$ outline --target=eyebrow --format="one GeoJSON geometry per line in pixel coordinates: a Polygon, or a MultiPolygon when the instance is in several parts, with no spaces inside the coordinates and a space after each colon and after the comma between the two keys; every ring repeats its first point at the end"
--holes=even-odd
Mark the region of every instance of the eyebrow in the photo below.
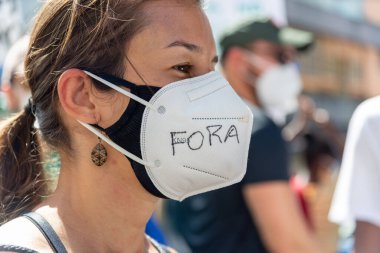
{"type": "MultiPolygon", "coordinates": [[[[176,41],[168,45],[167,48],[176,47],[183,47],[187,49],[192,52],[202,53],[201,52],[203,51],[201,47],[197,45],[184,41],[179,40],[181,41],[176,41]]],[[[218,63],[219,59],[218,55],[217,57],[216,55],[212,60],[213,63],[218,63]]]]}
{"type": "Polygon", "coordinates": [[[196,52],[202,52],[202,48],[200,46],[190,43],[183,41],[175,41],[167,46],[167,48],[174,47],[183,47],[189,50],[189,51],[196,52]]]}

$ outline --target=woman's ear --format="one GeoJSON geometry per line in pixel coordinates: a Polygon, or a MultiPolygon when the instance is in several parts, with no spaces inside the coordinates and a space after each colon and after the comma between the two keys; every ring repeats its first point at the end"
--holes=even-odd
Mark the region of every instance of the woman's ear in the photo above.
{"type": "Polygon", "coordinates": [[[92,89],[92,82],[90,78],[84,71],[77,69],[69,69],[62,73],[58,81],[58,94],[61,105],[63,110],[69,115],[73,118],[80,121],[91,124],[95,124],[99,120],[99,116],[96,109],[96,105],[92,89]]]}

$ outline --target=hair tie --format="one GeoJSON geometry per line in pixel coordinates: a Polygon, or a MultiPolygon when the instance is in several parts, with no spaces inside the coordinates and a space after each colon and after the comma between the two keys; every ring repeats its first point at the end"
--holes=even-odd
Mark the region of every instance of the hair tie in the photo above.
{"type": "Polygon", "coordinates": [[[24,111],[28,114],[30,114],[34,116],[35,118],[36,116],[36,107],[34,103],[33,102],[32,98],[30,98],[29,97],[28,102],[24,108],[24,111]]]}

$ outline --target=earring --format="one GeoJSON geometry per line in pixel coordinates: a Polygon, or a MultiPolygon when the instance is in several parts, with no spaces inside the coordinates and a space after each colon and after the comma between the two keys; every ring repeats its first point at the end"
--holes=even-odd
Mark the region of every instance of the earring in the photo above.
{"type": "Polygon", "coordinates": [[[100,166],[104,165],[107,159],[107,151],[103,144],[102,145],[102,141],[100,137],[98,137],[99,143],[92,149],[91,156],[92,161],[95,165],[100,166]]]}

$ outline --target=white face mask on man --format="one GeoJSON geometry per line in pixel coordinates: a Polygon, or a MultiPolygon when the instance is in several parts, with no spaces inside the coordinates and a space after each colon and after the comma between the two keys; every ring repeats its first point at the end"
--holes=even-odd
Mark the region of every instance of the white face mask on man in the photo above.
{"type": "Polygon", "coordinates": [[[264,69],[263,73],[257,78],[255,86],[258,98],[263,108],[263,110],[267,112],[268,116],[278,125],[282,125],[285,123],[287,115],[295,112],[298,107],[298,96],[300,95],[302,88],[302,81],[297,67],[294,63],[280,64],[270,64],[260,57],[250,52],[248,59],[249,63],[261,69],[264,69]]]}

